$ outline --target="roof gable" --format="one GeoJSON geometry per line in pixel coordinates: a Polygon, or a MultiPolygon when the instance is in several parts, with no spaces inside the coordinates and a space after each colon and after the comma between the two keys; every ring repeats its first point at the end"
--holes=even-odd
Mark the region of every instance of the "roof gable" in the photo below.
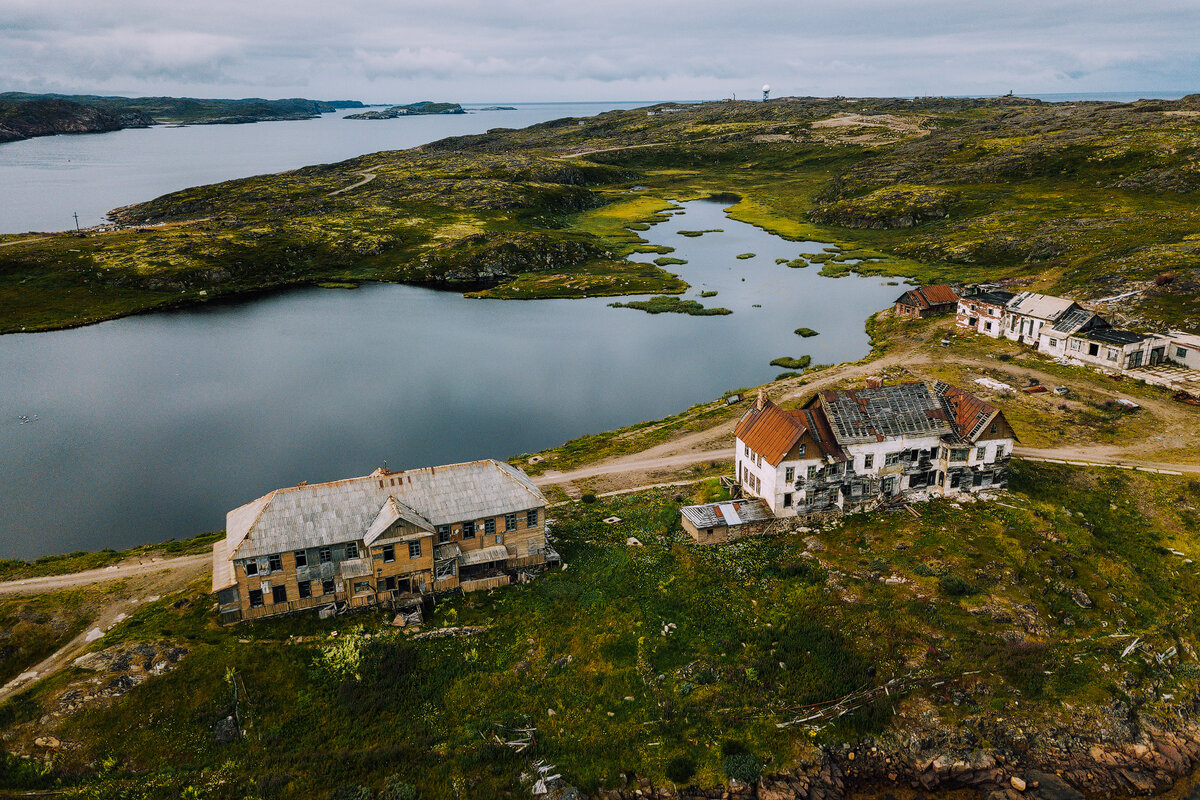
{"type": "Polygon", "coordinates": [[[934,306],[955,303],[958,299],[957,293],[947,284],[933,284],[935,285],[922,286],[911,289],[902,294],[895,302],[918,307],[924,309],[934,306]]]}
{"type": "Polygon", "coordinates": [[[744,415],[735,428],[735,436],[773,466],[778,466],[787,454],[806,432],[803,412],[782,410],[768,399],[763,399],[761,403],[754,406],[744,415]]]}

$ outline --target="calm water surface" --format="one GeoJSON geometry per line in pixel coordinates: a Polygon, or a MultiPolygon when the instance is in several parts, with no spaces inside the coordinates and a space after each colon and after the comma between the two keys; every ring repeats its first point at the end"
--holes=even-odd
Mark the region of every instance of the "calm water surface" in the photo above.
{"type": "Polygon", "coordinates": [[[0,473],[5,476],[0,524],[0,556],[17,557],[162,540],[223,527],[225,511],[279,486],[365,474],[383,463],[401,468],[515,454],[552,446],[579,435],[664,416],[737,387],[759,384],[780,372],[767,363],[777,356],[811,354],[816,363],[859,358],[869,349],[863,321],[902,291],[879,278],[821,278],[817,266],[795,270],[774,260],[822,250],[821,243],[791,243],[725,217],[721,204],[700,201],[686,204],[687,211],[641,234],[653,242],[675,246],[693,299],[706,289],[720,293],[701,302],[733,309],[728,317],[695,317],[609,308],[609,299],[525,301],[472,300],[450,293],[399,285],[371,285],[352,291],[301,289],[250,301],[122,319],[77,330],[0,337],[0,473]],[[721,228],[726,232],[688,239],[677,230],[721,228]],[[805,340],[791,332],[802,325],[821,333],[805,340]]]}
{"type": "Polygon", "coordinates": [[[358,110],[340,111],[311,120],[267,122],[237,125],[160,126],[98,134],[52,136],[0,144],[0,234],[73,228],[76,211],[83,226],[100,224],[111,209],[193,186],[341,160],[383,150],[407,148],[450,136],[482,133],[497,127],[518,128],[562,117],[591,116],[610,109],[635,107],[646,103],[547,103],[515,105],[516,111],[472,111],[482,106],[464,106],[470,113],[463,115],[432,115],[390,120],[348,121],[341,118],[358,110]]]}

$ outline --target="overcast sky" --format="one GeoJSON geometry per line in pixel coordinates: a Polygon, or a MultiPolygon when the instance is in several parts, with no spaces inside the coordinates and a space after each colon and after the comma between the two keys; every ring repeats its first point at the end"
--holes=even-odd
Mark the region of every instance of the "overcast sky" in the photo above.
{"type": "Polygon", "coordinates": [[[675,0],[525,0],[93,0],[0,0],[0,90],[158,94],[228,97],[261,96],[399,102],[426,99],[466,102],[481,101],[706,99],[755,96],[763,83],[771,83],[774,95],[899,95],[1194,90],[1200,86],[1200,3],[1153,0],[810,0],[806,2],[675,0]]]}

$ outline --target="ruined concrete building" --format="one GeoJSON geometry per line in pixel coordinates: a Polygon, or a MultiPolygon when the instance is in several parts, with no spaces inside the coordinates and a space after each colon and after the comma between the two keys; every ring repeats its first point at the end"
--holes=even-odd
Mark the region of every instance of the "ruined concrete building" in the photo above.
{"type": "Polygon", "coordinates": [[[364,477],[278,489],[227,514],[227,535],[213,549],[213,591],[217,593],[223,623],[323,607],[349,608],[388,603],[403,603],[431,594],[492,588],[509,584],[514,576],[559,560],[547,541],[544,512],[547,500],[523,471],[502,462],[490,460],[395,472],[380,469],[364,477]]]}

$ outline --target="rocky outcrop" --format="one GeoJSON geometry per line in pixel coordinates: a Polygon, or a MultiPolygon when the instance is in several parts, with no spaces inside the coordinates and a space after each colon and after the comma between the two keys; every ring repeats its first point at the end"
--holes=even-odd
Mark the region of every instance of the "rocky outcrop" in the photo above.
{"type": "Polygon", "coordinates": [[[520,273],[544,271],[572,266],[609,255],[606,250],[592,242],[537,233],[486,233],[473,235],[433,248],[422,260],[420,278],[431,283],[454,287],[485,287],[495,285],[520,273]]]}
{"type": "Polygon", "coordinates": [[[140,112],[130,111],[116,113],[66,100],[49,99],[15,103],[0,101],[0,143],[50,135],[107,132],[133,127],[147,127],[154,123],[151,119],[140,112]]]}

